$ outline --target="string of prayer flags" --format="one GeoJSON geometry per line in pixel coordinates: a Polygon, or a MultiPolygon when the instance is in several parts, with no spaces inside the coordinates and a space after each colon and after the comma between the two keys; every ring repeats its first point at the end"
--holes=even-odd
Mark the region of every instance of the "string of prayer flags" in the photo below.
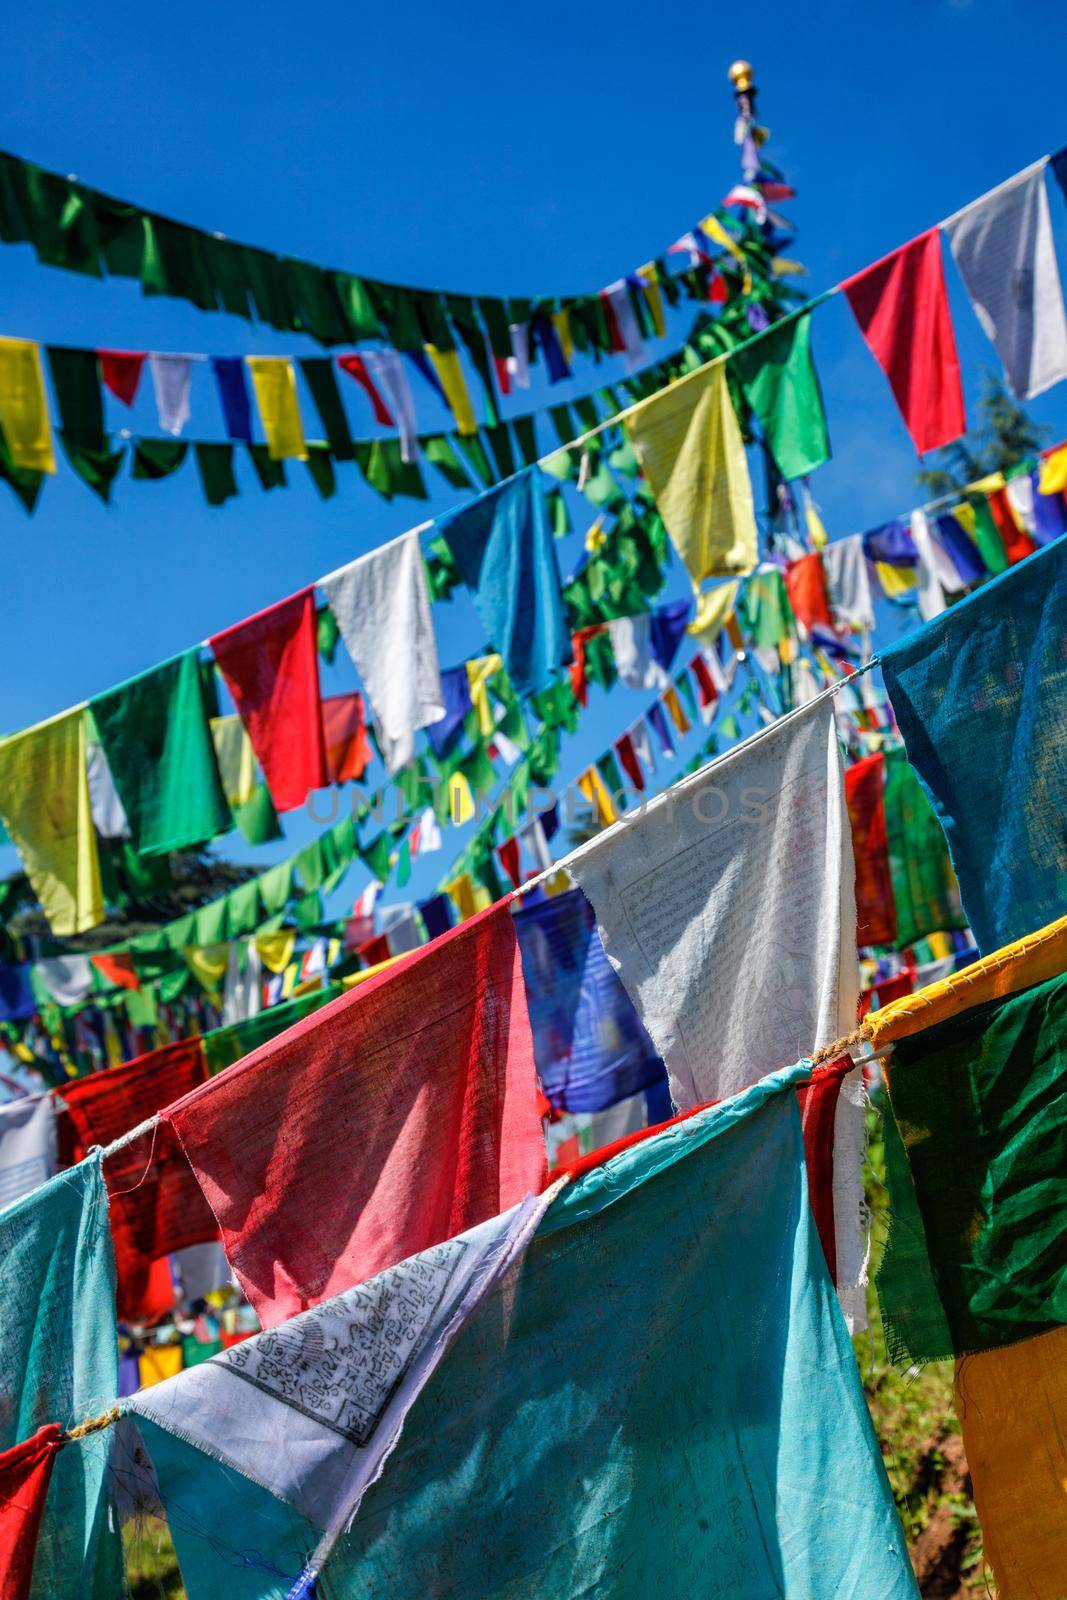
{"type": "Polygon", "coordinates": [[[218,771],[206,696],[207,687],[198,649],[193,649],[91,700],[89,709],[126,817],[135,849],[144,856],[196,846],[229,830],[233,823],[218,771]]]}
{"type": "MultiPolygon", "coordinates": [[[[996,1349],[1067,1323],[1067,1243],[1062,1226],[1062,1174],[1067,1152],[1067,1118],[1063,1110],[1063,1063],[1067,1034],[1067,977],[1059,975],[1022,992],[965,1009],[911,1037],[896,1040],[889,1084],[893,1114],[885,1119],[886,1170],[892,1221],[877,1284],[891,1358],[919,1362],[996,1349]]],[[[969,1004],[963,989],[958,1006],[969,1004]]]]}
{"type": "Polygon", "coordinates": [[[962,435],[966,426],[959,365],[944,279],[939,232],[935,227],[844,282],[841,286],[870,350],[886,376],[919,456],[945,445],[962,435]]]}
{"type": "Polygon", "coordinates": [[[293,364],[287,357],[248,356],[246,360],[250,371],[267,445],[268,455],[272,461],[294,458],[305,460],[308,454],[300,415],[293,364]]]}
{"type": "Polygon", "coordinates": [[[982,328],[996,348],[1012,390],[1018,400],[1033,398],[1067,376],[1067,324],[1045,182],[1046,157],[956,214],[944,226],[954,259],[982,328]]]}
{"type": "Polygon", "coordinates": [[[503,903],[410,955],[254,1052],[235,1068],[190,1093],[166,1112],[220,1225],[228,1259],[264,1325],[268,1327],[502,1211],[541,1185],[545,1152],[536,1108],[533,1048],[522,985],[521,963],[509,906],[503,903]],[[347,1176],[340,1201],[336,1177],[339,1162],[347,1176]],[[352,1168],[353,1140],[358,1140],[361,1160],[352,1168]]]}
{"type": "Polygon", "coordinates": [[[897,925],[888,849],[885,798],[885,756],[878,752],[848,766],[845,775],[845,790],[850,822],[856,873],[857,940],[860,946],[893,945],[897,942],[897,925]]]}
{"type": "Polygon", "coordinates": [[[0,1593],[8,1600],[29,1600],[38,1540],[53,1467],[60,1444],[60,1429],[57,1423],[41,1426],[33,1436],[0,1452],[0,1593]]]}
{"type": "Polygon", "coordinates": [[[673,1101],[682,1108],[733,1093],[791,1056],[841,1037],[853,1028],[857,998],[853,864],[840,754],[830,700],[821,699],[721,759],[683,786],[667,790],[639,816],[578,852],[570,863],[571,875],[593,904],[606,949],[668,1070],[673,1101]]]}
{"type": "Polygon", "coordinates": [[[755,567],[758,557],[754,506],[743,440],[730,398],[724,362],[675,382],[626,418],[625,427],[668,532],[695,585],[707,577],[746,573],[755,567]]]}
{"type": "Polygon", "coordinates": [[[548,686],[556,670],[571,661],[571,642],[565,614],[556,551],[541,483],[534,471],[526,471],[441,519],[437,524],[468,587],[473,591],[476,608],[492,644],[501,657],[510,682],[519,693],[534,693],[548,686]]]}
{"type": "Polygon", "coordinates": [[[321,582],[345,645],[366,688],[383,757],[390,773],[395,773],[414,758],[414,733],[439,721],[446,713],[426,576],[418,530],[413,530],[359,558],[321,582]]]}
{"type": "Polygon", "coordinates": [[[96,842],[91,818],[87,777],[84,715],[75,709],[0,741],[0,817],[18,852],[54,936],[64,938],[84,932],[104,919],[104,909],[96,842]]]}
{"type": "Polygon", "coordinates": [[[1067,1504],[1067,1450],[1059,1423],[1067,1403],[1067,1326],[1005,1348],[965,1357],[956,1363],[955,1406],[960,1422],[975,1507],[981,1526],[984,1557],[991,1566],[999,1597],[1067,1592],[1067,1504]]]}
{"type": "MultiPolygon", "coordinates": [[[[4,1374],[5,1403],[0,1410],[0,1450],[5,1451],[30,1438],[46,1419],[76,1420],[97,1414],[117,1394],[117,1342],[114,1301],[115,1275],[100,1155],[97,1151],[70,1171],[59,1174],[0,1213],[0,1369],[4,1374]]],[[[57,1453],[36,1547],[31,1594],[41,1600],[112,1600],[125,1589],[121,1537],[107,1498],[107,1451],[68,1448],[57,1453]]]]}
{"type": "Polygon", "coordinates": [[[731,359],[731,372],[740,384],[746,400],[758,418],[764,439],[782,478],[788,480],[805,477],[830,458],[830,447],[822,396],[811,353],[811,311],[783,321],[782,325],[752,346],[740,349],[731,359]]]}
{"type": "Polygon", "coordinates": [[[524,904],[515,916],[541,1090],[556,1111],[599,1112],[664,1080],[664,1069],[624,987],[605,954],[591,906],[579,890],[572,890],[524,904]]]}
{"type": "Polygon", "coordinates": [[[56,469],[51,437],[51,429],[38,343],[0,336],[0,425],[13,468],[24,471],[54,474],[56,469]]]}
{"type": "MultiPolygon", "coordinates": [[[[400,1436],[407,1413],[477,1309],[519,1261],[554,1195],[549,1191],[383,1272],[366,1282],[173,1377],[132,1399],[131,1409],[147,1429],[148,1451],[161,1472],[164,1501],[182,1497],[172,1470],[184,1452],[158,1447],[160,1428],[262,1486],[303,1514],[323,1534],[304,1570],[308,1580],[319,1571],[342,1530],[354,1518],[366,1488],[379,1477],[400,1436]],[[236,1379],[245,1420],[238,1431],[232,1426],[236,1379]]],[[[198,1594],[195,1575],[204,1559],[192,1552],[190,1572],[181,1528],[174,1535],[190,1591],[198,1594]]]]}
{"type": "MultiPolygon", "coordinates": [[[[107,1159],[106,1176],[118,1287],[118,1315],[129,1322],[143,1316],[152,1263],[174,1251],[218,1238],[218,1227],[170,1126],[164,1122],[107,1159]]],[[[206,1072],[200,1039],[178,1040],[118,1067],[111,1067],[62,1086],[59,1127],[66,1165],[80,1161],[93,1147],[109,1145],[205,1080],[206,1072]]]]}
{"type": "Polygon", "coordinates": [[[328,783],[328,777],[322,735],[314,590],[310,587],[211,638],[210,645],[263,770],[274,806],[281,812],[302,805],[309,792],[328,783]]]}
{"type": "Polygon", "coordinates": [[[988,952],[1046,923],[1062,911],[1067,869],[1067,839],[1061,821],[1067,810],[1067,757],[1061,732],[1067,719],[1067,662],[1064,658],[1062,618],[1067,612],[1067,546],[1060,540],[982,586],[941,616],[886,648],[881,656],[884,679],[908,753],[943,825],[968,920],[981,951],[988,952]]]}

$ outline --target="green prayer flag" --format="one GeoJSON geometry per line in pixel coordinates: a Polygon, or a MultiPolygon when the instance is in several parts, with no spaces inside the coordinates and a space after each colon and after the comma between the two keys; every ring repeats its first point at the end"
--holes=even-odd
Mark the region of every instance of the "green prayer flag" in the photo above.
{"type": "Polygon", "coordinates": [[[6,440],[0,429],[0,476],[8,482],[28,513],[33,513],[46,475],[42,472],[14,466],[6,440]]]}
{"type": "Polygon", "coordinates": [[[75,181],[49,172],[30,163],[24,163],[23,207],[29,226],[29,235],[40,262],[101,278],[100,245],[91,192],[75,181]]]}
{"type": "Polygon", "coordinates": [[[271,459],[266,443],[248,443],[246,447],[250,459],[258,477],[262,488],[266,491],[279,487],[285,487],[287,483],[284,460],[280,459],[271,459]]]}
{"type": "Polygon", "coordinates": [[[223,896],[204,905],[194,913],[193,944],[200,947],[210,947],[223,943],[229,936],[229,910],[228,897],[223,896]]]}
{"type": "Polygon", "coordinates": [[[769,332],[755,344],[731,357],[730,374],[739,382],[749,405],[758,417],[764,437],[783,478],[793,479],[806,475],[830,458],[830,447],[820,387],[811,354],[811,312],[807,312],[769,332]]]}
{"type": "Polygon", "coordinates": [[[189,448],[188,441],[157,438],[135,438],[133,442],[133,456],[132,477],[137,480],[157,480],[170,476],[183,464],[189,448]]]}
{"type": "Polygon", "coordinates": [[[974,512],[974,540],[980,555],[990,574],[996,575],[1006,570],[1009,564],[1001,536],[992,515],[988,500],[984,495],[969,502],[974,512]]]}
{"type": "Polygon", "coordinates": [[[328,444],[309,441],[306,444],[305,466],[322,500],[331,499],[336,492],[336,482],[331,451],[328,444]]]}
{"type": "Polygon", "coordinates": [[[1067,1324],[1067,1234],[1062,1225],[1064,1172],[1067,1168],[1067,974],[1017,994],[976,1006],[895,1044],[891,1077],[892,1112],[886,1117],[886,1170],[892,1222],[877,1282],[888,1347],[893,1360],[922,1362],[999,1348],[1067,1324]]]}
{"type": "Polygon", "coordinates": [[[413,296],[409,291],[399,286],[389,285],[372,280],[365,280],[365,286],[378,319],[389,343],[396,350],[422,352],[424,343],[413,296]]]}
{"type": "Polygon", "coordinates": [[[322,989],[309,992],[261,1011],[257,1016],[207,1033],[203,1037],[204,1054],[209,1076],[220,1072],[342,993],[340,986],[326,984],[322,989]]]}
{"type": "Polygon", "coordinates": [[[106,445],[102,448],[93,447],[69,436],[62,428],[59,432],[60,441],[71,466],[106,504],[109,500],[111,485],[121,466],[126,452],[125,444],[113,452],[106,445]]]}
{"type": "Polygon", "coordinates": [[[332,274],[312,263],[295,258],[283,258],[282,269],[288,281],[289,291],[299,310],[300,321],[303,329],[320,344],[335,345],[348,342],[350,336],[347,322],[335,290],[332,274]]]}
{"type": "Polygon", "coordinates": [[[253,845],[270,842],[284,836],[266,784],[259,784],[249,799],[234,808],[234,818],[239,829],[246,842],[253,845]]]}
{"type": "Polygon", "coordinates": [[[293,865],[291,860],[285,860],[268,869],[259,876],[260,893],[264,908],[270,914],[277,914],[283,911],[292,895],[293,883],[293,865]]]}
{"type": "Polygon", "coordinates": [[[196,912],[189,912],[178,918],[174,919],[164,927],[169,946],[172,950],[181,951],[193,943],[196,912]]]}
{"type": "Polygon", "coordinates": [[[929,933],[965,928],[966,922],[943,831],[932,806],[904,750],[899,748],[885,751],[886,781],[884,795],[888,856],[896,912],[898,948],[904,949],[929,933]]]}
{"type": "Polygon", "coordinates": [[[447,435],[422,436],[419,440],[419,444],[425,457],[442,475],[449,486],[466,491],[471,487],[470,479],[454,449],[447,435]]]}
{"type": "Polygon", "coordinates": [[[325,875],[326,869],[323,857],[322,842],[318,839],[314,839],[301,849],[293,859],[293,868],[305,891],[311,891],[319,888],[325,875]]]}
{"type": "Polygon", "coordinates": [[[98,358],[95,351],[48,345],[46,351],[62,429],[71,438],[101,450],[105,443],[104,410],[101,389],[98,358]]]}
{"type": "Polygon", "coordinates": [[[238,487],[233,469],[233,445],[228,443],[197,442],[194,446],[197,465],[205,498],[210,506],[218,506],[238,494],[238,487]]]}
{"type": "Polygon", "coordinates": [[[781,571],[760,571],[749,577],[744,584],[739,609],[742,622],[758,648],[774,649],[795,630],[792,611],[781,571]]]}
{"type": "Polygon", "coordinates": [[[232,820],[218,774],[197,648],[92,699],[89,706],[139,854],[152,855],[199,844],[229,830],[232,820]]]}
{"type": "Polygon", "coordinates": [[[228,925],[230,936],[234,937],[253,932],[258,925],[260,899],[258,879],[254,877],[229,892],[228,925]]]}
{"type": "Polygon", "coordinates": [[[380,326],[364,281],[354,274],[343,272],[333,272],[333,279],[335,292],[348,329],[348,338],[353,342],[380,338],[380,326]]]}
{"type": "Polygon", "coordinates": [[[292,906],[292,915],[299,928],[306,930],[314,927],[322,921],[323,913],[321,896],[317,888],[297,899],[292,906]]]}
{"type": "Polygon", "coordinates": [[[401,843],[397,853],[396,874],[395,881],[398,888],[406,887],[411,875],[411,849],[410,840],[405,838],[401,843]]]}
{"type": "Polygon", "coordinates": [[[314,401],[333,455],[337,460],[352,460],[356,456],[347,418],[337,383],[333,361],[329,357],[300,358],[298,364],[314,401]]]}
{"type": "Polygon", "coordinates": [[[318,609],[316,622],[317,636],[317,648],[320,656],[328,664],[332,664],[335,656],[336,648],[340,635],[340,631],[332,609],[328,604],[318,609]]]}

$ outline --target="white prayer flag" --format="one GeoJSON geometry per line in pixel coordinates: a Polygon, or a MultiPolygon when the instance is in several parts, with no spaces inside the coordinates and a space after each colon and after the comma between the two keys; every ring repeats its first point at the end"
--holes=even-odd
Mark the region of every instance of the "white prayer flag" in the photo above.
{"type": "Polygon", "coordinates": [[[627,731],[637,757],[642,766],[648,773],[653,774],[658,770],[654,756],[648,727],[644,719],[640,717],[627,731]]]}
{"type": "Polygon", "coordinates": [[[376,385],[383,391],[397,424],[401,447],[401,459],[406,463],[414,462],[417,455],[417,425],[414,401],[406,370],[399,353],[394,350],[365,351],[364,360],[376,385]]]}
{"type": "Polygon", "coordinates": [[[227,1026],[258,1016],[261,1006],[261,961],[254,939],[246,942],[235,941],[230,944],[223,994],[222,1025],[227,1026]]]}
{"type": "Polygon", "coordinates": [[[421,815],[418,825],[418,855],[440,851],[442,845],[442,838],[439,822],[433,807],[427,807],[421,815]]]}
{"type": "Polygon", "coordinates": [[[619,679],[626,687],[643,690],[663,690],[670,682],[668,675],[650,653],[651,618],[648,614],[614,619],[607,624],[619,679]]]}
{"type": "Polygon", "coordinates": [[[115,786],[113,777],[102,745],[93,739],[86,742],[86,765],[92,823],[100,837],[105,839],[130,838],[130,830],[124,808],[115,786]]]}
{"type": "Polygon", "coordinates": [[[185,355],[161,354],[153,353],[148,356],[159,421],[161,429],[176,436],[180,434],[191,413],[189,404],[192,357],[185,355]]]}
{"type": "Polygon", "coordinates": [[[1021,401],[1036,396],[1067,376],[1067,323],[1045,184],[1046,157],[948,220],[944,226],[956,264],[982,328],[996,347],[1014,395],[1021,401]]]}
{"type": "Polygon", "coordinates": [[[867,630],[875,626],[869,573],[861,535],[854,535],[845,539],[832,541],[821,552],[823,567],[836,624],[841,629],[867,630]]]}
{"type": "Polygon", "coordinates": [[[528,343],[528,325],[524,323],[509,325],[512,353],[507,362],[509,372],[513,385],[517,388],[528,389],[530,385],[528,343]]]}
{"type": "Polygon", "coordinates": [[[0,1106],[0,1207],[6,1207],[53,1176],[57,1170],[57,1155],[55,1113],[52,1096],[45,1094],[25,1097],[0,1106]]]}
{"type": "Polygon", "coordinates": [[[853,1029],[858,995],[853,856],[832,698],[825,695],[724,755],[699,774],[657,797],[643,813],[613,826],[568,860],[569,872],[593,904],[604,945],[668,1069],[672,1098],[681,1108],[734,1093],[781,1064],[795,1061],[853,1029]]]}
{"type": "Polygon", "coordinates": [[[645,354],[638,320],[625,280],[617,280],[604,291],[605,298],[609,301],[616,320],[625,353],[627,372],[635,372],[642,363],[645,354]]]}
{"type": "Polygon", "coordinates": [[[240,1472],[297,1509],[325,1533],[310,1567],[318,1571],[337,1535],[353,1520],[367,1486],[377,1478],[400,1436],[408,1410],[473,1312],[521,1257],[558,1189],[558,1184],[485,1223],[386,1270],[354,1288],[130,1398],[129,1409],[240,1472]]]}
{"type": "Polygon", "coordinates": [[[40,959],[34,966],[34,975],[41,983],[54,1003],[63,1006],[76,1005],[86,997],[92,987],[93,969],[88,956],[67,955],[40,959]]]}
{"type": "Polygon", "coordinates": [[[914,510],[911,515],[910,524],[912,537],[918,554],[918,565],[916,570],[918,607],[922,620],[927,621],[941,614],[946,608],[946,602],[939,575],[937,560],[926,515],[922,510],[914,510]]]}
{"type": "Polygon", "coordinates": [[[418,531],[413,530],[352,562],[344,569],[321,582],[342,637],[366,688],[388,772],[395,773],[414,757],[414,733],[445,716],[435,635],[418,531]]]}

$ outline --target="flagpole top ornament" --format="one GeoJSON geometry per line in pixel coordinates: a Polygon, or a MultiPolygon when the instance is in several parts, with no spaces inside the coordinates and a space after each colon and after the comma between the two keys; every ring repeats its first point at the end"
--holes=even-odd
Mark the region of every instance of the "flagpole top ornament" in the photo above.
{"type": "Polygon", "coordinates": [[[741,94],[750,92],[754,86],[754,69],[751,63],[743,60],[736,60],[728,70],[728,77],[736,93],[741,94]]]}

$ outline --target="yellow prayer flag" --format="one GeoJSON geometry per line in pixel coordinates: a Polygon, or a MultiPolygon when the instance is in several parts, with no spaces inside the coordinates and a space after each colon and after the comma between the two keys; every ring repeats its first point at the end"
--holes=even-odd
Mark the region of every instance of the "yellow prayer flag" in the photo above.
{"type": "Polygon", "coordinates": [[[751,289],[751,277],[746,256],[740,247],[714,214],[709,214],[700,225],[703,231],[735,257],[744,270],[743,291],[747,294],[751,289]]]}
{"type": "Polygon", "coordinates": [[[462,367],[456,350],[441,352],[433,344],[426,344],[425,349],[438,378],[456,422],[458,434],[470,437],[478,432],[462,367]]]}
{"type": "Polygon", "coordinates": [[[821,550],[825,548],[828,542],[828,537],[818,509],[810,494],[805,493],[806,527],[810,543],[815,550],[821,550]]]}
{"type": "Polygon", "coordinates": [[[250,371],[267,443],[269,456],[273,459],[307,459],[307,451],[298,404],[294,367],[291,361],[284,357],[247,356],[246,361],[250,371]]]}
{"type": "Polygon", "coordinates": [[[357,987],[371,977],[382,971],[386,970],[404,958],[399,955],[389,957],[371,966],[345,976],[341,980],[342,986],[346,989],[357,987]]]}
{"type": "Polygon", "coordinates": [[[650,263],[638,268],[638,275],[643,280],[645,296],[649,309],[656,335],[661,338],[665,336],[666,328],[658,271],[654,263],[650,263]]]}
{"type": "Polygon", "coordinates": [[[736,615],[732,613],[725,619],[725,628],[730,641],[736,651],[740,652],[745,648],[743,636],[736,615]]]}
{"type": "Polygon", "coordinates": [[[210,992],[217,990],[226,973],[229,956],[229,944],[224,942],[205,946],[192,946],[185,948],[183,953],[187,964],[195,977],[205,991],[210,992]]]}
{"type": "Polygon", "coordinates": [[[758,560],[757,534],[752,492],[740,428],[730,400],[724,363],[720,362],[708,370],[677,381],[632,412],[625,426],[670,536],[695,585],[708,577],[748,573],[758,560]]]}
{"type": "Polygon", "coordinates": [[[228,804],[235,806],[248,802],[256,790],[256,759],[250,738],[238,715],[210,718],[210,726],[221,783],[228,804]]]}
{"type": "Polygon", "coordinates": [[[262,961],[273,974],[282,973],[292,960],[297,934],[295,929],[283,929],[273,933],[257,936],[255,940],[256,949],[262,961]]]}
{"type": "Polygon", "coordinates": [[[680,702],[676,687],[672,683],[662,694],[661,699],[668,712],[675,727],[679,734],[684,735],[690,730],[691,725],[686,716],[680,702]]]}
{"type": "Polygon", "coordinates": [[[736,581],[717,586],[713,589],[696,593],[696,613],[693,622],[687,626],[687,633],[699,638],[705,647],[712,645],[722,630],[729,615],[734,611],[740,586],[736,581]]]}
{"type": "Polygon", "coordinates": [[[908,592],[916,586],[915,569],[910,567],[898,567],[882,561],[876,561],[874,564],[884,595],[890,599],[908,592]]]}
{"type": "Polygon", "coordinates": [[[39,345],[33,341],[4,337],[0,337],[0,421],[13,465],[17,468],[52,474],[56,472],[47,400],[44,386],[39,345]]]}
{"type": "Polygon", "coordinates": [[[142,1350],[138,1358],[138,1374],[141,1388],[150,1387],[181,1372],[183,1368],[183,1346],[179,1343],[171,1345],[148,1344],[142,1350]]]}
{"type": "Polygon", "coordinates": [[[1067,916],[977,961],[949,977],[891,1002],[866,1018],[866,1032],[877,1046],[921,1032],[933,1025],[990,1000],[1002,998],[1045,981],[1067,970],[1067,916]]]}
{"type": "Polygon", "coordinates": [[[616,820],[617,814],[606,786],[596,766],[591,766],[577,780],[579,789],[592,805],[594,810],[594,817],[598,819],[602,826],[608,826],[616,820]]]}
{"type": "Polygon", "coordinates": [[[1040,462],[1038,491],[1044,495],[1058,494],[1067,491],[1067,444],[1053,451],[1040,462]]]}
{"type": "Polygon", "coordinates": [[[91,819],[85,752],[84,711],[75,709],[0,742],[0,814],[12,842],[17,849],[54,936],[67,937],[87,931],[103,920],[104,914],[96,841],[91,819]]]}
{"type": "Polygon", "coordinates": [[[945,932],[937,931],[931,933],[926,937],[932,959],[936,961],[947,959],[952,953],[953,945],[949,935],[945,932]]]}
{"type": "Polygon", "coordinates": [[[574,351],[574,345],[570,327],[569,313],[565,310],[550,314],[557,335],[565,362],[570,365],[574,351]]]}
{"type": "Polygon", "coordinates": [[[293,960],[286,967],[282,977],[281,991],[283,999],[290,999],[295,992],[299,973],[299,963],[293,960]]]}
{"type": "Polygon", "coordinates": [[[482,738],[489,738],[495,730],[496,725],[488,695],[488,683],[502,667],[502,658],[497,652],[471,659],[466,662],[471,703],[477,714],[478,730],[482,738]]]}
{"type": "Polygon", "coordinates": [[[463,772],[456,772],[449,778],[449,813],[454,826],[462,826],[475,815],[475,803],[469,782],[463,772]]]}
{"type": "Polygon", "coordinates": [[[453,881],[445,884],[445,891],[452,901],[461,920],[466,920],[491,904],[491,897],[487,888],[480,884],[475,884],[469,873],[465,873],[453,881]]]}
{"type": "Polygon", "coordinates": [[[1004,488],[1006,483],[1004,473],[1000,471],[995,471],[974,482],[968,486],[968,491],[980,492],[988,496],[1004,488]]]}
{"type": "Polygon", "coordinates": [[[961,1358],[956,1364],[955,1399],[987,1559],[993,1571],[999,1600],[1048,1600],[1067,1594],[1067,1437],[1063,1428],[1067,1410],[1067,1327],[1060,1327],[1007,1347],[961,1358]]]}

